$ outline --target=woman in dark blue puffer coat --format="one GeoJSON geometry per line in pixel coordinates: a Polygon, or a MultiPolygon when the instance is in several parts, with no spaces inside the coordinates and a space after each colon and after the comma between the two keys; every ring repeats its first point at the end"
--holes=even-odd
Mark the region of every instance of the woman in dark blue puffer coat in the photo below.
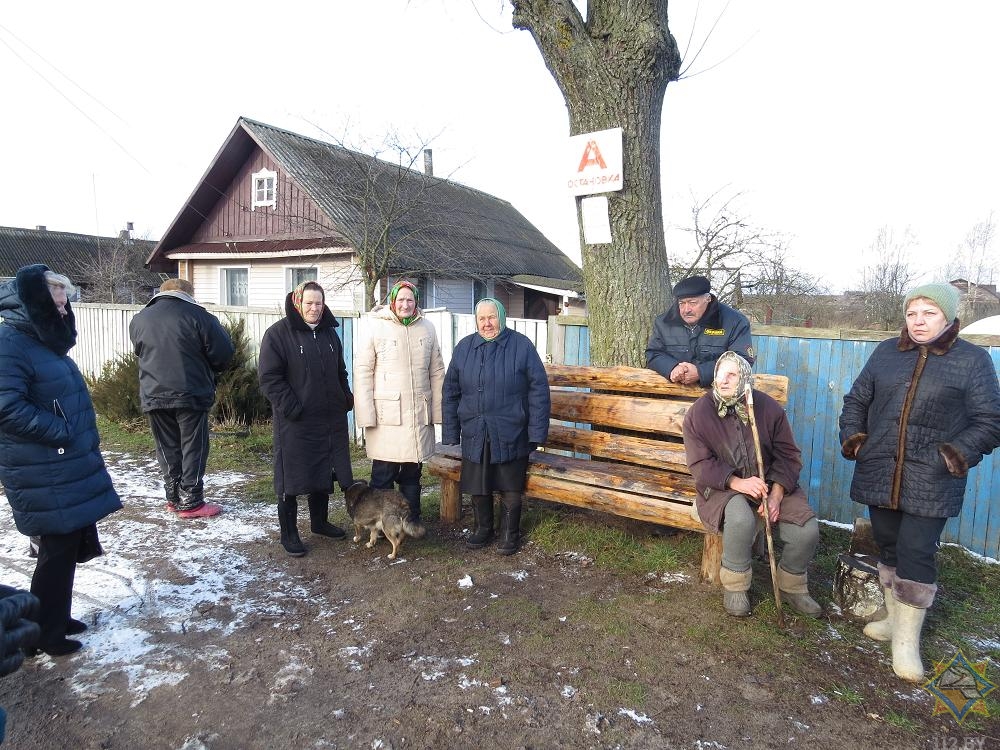
{"type": "Polygon", "coordinates": [[[509,555],[518,550],[521,507],[529,454],[547,439],[550,410],[550,394],[545,370],[532,342],[525,335],[505,327],[506,317],[503,305],[495,299],[485,298],[475,305],[477,333],[464,337],[455,347],[446,375],[443,391],[442,440],[447,445],[462,444],[461,492],[471,495],[477,528],[466,542],[471,549],[483,548],[493,537],[493,491],[500,491],[503,507],[501,540],[498,546],[498,554],[509,555]]]}
{"type": "Polygon", "coordinates": [[[920,682],[924,674],[920,653],[920,635],[927,609],[933,604],[937,589],[936,553],[947,518],[959,515],[965,495],[968,471],[1000,444],[1000,384],[989,352],[959,338],[958,290],[949,283],[933,283],[914,288],[904,298],[905,326],[897,339],[884,341],[876,348],[845,398],[839,425],[843,457],[856,462],[850,494],[854,501],[869,506],[873,536],[879,548],[878,566],[888,617],[865,626],[864,633],[874,640],[891,642],[894,672],[905,680],[920,682]]]}
{"type": "Polygon", "coordinates": [[[14,279],[0,285],[0,445],[0,475],[19,533],[41,537],[31,591],[40,601],[38,649],[54,656],[78,651],[82,643],[65,637],[86,630],[85,624],[70,617],[73,581],[83,539],[96,540],[96,522],[122,507],[100,453],[95,414],[89,393],[78,368],[66,354],[76,341],[75,318],[66,295],[73,288],[66,277],[51,272],[42,264],[22,267],[14,279]]]}

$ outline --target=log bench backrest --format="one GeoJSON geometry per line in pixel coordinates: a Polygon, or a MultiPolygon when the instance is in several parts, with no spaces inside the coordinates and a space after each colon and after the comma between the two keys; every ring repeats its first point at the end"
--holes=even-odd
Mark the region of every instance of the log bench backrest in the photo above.
{"type": "MultiPolygon", "coordinates": [[[[703,387],[674,384],[649,369],[623,367],[605,368],[546,364],[551,391],[552,419],[547,446],[602,458],[688,474],[682,439],[682,427],[685,414],[695,400],[707,391],[703,387]],[[574,423],[567,426],[558,421],[574,423]]],[[[755,376],[755,387],[773,397],[784,405],[787,401],[788,379],[784,376],[761,374],[755,376]]]]}

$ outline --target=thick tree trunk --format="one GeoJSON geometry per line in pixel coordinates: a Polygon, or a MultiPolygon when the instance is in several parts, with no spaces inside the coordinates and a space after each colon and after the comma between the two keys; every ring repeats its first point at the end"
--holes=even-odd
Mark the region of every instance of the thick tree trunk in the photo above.
{"type": "Polygon", "coordinates": [[[581,233],[591,344],[591,358],[594,365],[644,366],[644,354],[653,316],[665,309],[668,298],[669,277],[662,213],[659,141],[663,100],[668,82],[677,79],[680,63],[677,45],[667,26],[667,0],[590,0],[585,22],[571,0],[514,0],[513,26],[531,32],[553,77],[563,93],[569,113],[571,135],[619,127],[623,129],[623,190],[608,194],[612,243],[587,246],[581,233]]]}

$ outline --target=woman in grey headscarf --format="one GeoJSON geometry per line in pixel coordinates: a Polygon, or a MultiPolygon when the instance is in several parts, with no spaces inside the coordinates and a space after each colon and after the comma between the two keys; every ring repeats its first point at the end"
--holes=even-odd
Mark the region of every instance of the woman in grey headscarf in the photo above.
{"type": "Polygon", "coordinates": [[[483,548],[493,537],[493,491],[501,492],[503,508],[503,525],[498,554],[509,555],[517,551],[520,542],[519,525],[529,454],[547,439],[550,408],[549,386],[543,364],[532,342],[525,335],[507,328],[504,306],[493,298],[484,298],[475,307],[477,332],[462,339],[455,347],[444,383],[442,437],[444,444],[462,444],[461,491],[472,496],[476,529],[467,541],[469,549],[483,548]]]}

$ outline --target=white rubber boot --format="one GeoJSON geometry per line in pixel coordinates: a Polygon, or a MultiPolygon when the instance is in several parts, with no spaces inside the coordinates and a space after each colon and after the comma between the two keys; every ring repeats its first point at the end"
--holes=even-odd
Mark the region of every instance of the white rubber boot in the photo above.
{"type": "Polygon", "coordinates": [[[896,675],[905,680],[912,682],[921,682],[925,676],[920,653],[920,636],[927,610],[896,601],[895,608],[894,625],[891,638],[892,644],[893,669],[896,675]]]}
{"type": "Polygon", "coordinates": [[[868,623],[865,627],[863,631],[866,636],[876,641],[883,642],[887,642],[892,640],[894,625],[894,615],[896,604],[891,588],[884,588],[883,591],[887,615],[884,619],[868,623]]]}

